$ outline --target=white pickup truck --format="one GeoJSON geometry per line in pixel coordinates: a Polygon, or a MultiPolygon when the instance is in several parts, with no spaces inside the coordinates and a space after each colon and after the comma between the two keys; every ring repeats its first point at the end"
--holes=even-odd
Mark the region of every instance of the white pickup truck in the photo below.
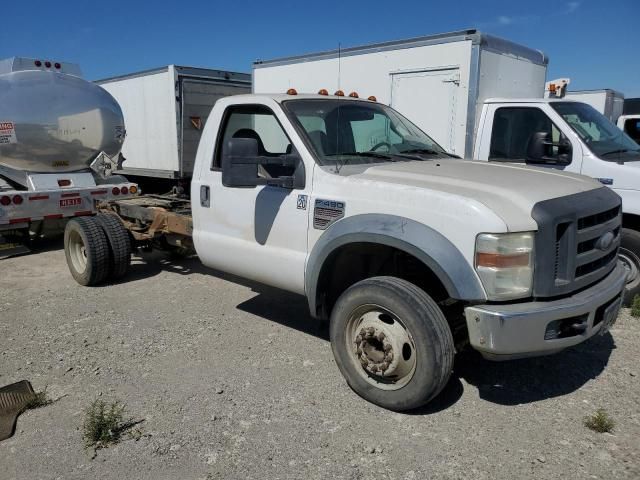
{"type": "MultiPolygon", "coordinates": [[[[389,409],[408,410],[427,403],[441,391],[450,377],[455,352],[468,344],[488,358],[499,360],[553,353],[607,331],[618,315],[627,273],[617,259],[622,217],[620,196],[594,180],[582,176],[524,166],[465,161],[453,158],[417,127],[393,109],[373,101],[338,96],[298,95],[292,90],[286,95],[241,95],[220,99],[212,109],[197,150],[190,200],[167,196],[143,196],[104,204],[102,214],[120,218],[121,236],[131,235],[135,246],[187,247],[191,239],[202,262],[207,266],[306,296],[313,319],[330,320],[330,338],[337,365],[351,387],[365,399],[389,409]]],[[[119,246],[102,234],[95,218],[69,221],[64,239],[70,272],[83,284],[94,284],[115,268],[120,276],[126,269],[119,246]]]]}
{"type": "Polygon", "coordinates": [[[583,174],[592,177],[611,188],[623,199],[623,213],[620,258],[627,271],[626,302],[630,303],[640,291],[640,146],[590,105],[561,98],[534,99],[489,99],[484,102],[476,134],[473,159],[497,162],[518,162],[549,167],[561,171],[583,174]]]}

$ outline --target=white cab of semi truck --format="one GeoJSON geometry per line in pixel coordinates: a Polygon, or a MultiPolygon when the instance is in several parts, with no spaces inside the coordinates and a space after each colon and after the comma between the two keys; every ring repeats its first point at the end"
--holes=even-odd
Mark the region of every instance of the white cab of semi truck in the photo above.
{"type": "Polygon", "coordinates": [[[253,66],[254,93],[286,92],[288,88],[296,88],[299,92],[314,93],[326,88],[330,93],[341,89],[347,94],[353,91],[364,97],[375,96],[378,101],[394,108],[411,120],[449,152],[462,157],[470,156],[473,150],[474,133],[484,99],[494,97],[530,97],[542,95],[546,79],[547,58],[542,52],[474,30],[448,33],[272,60],[255,62],[253,66]]]}
{"type": "Polygon", "coordinates": [[[213,105],[218,99],[226,96],[250,92],[251,78],[249,74],[202,68],[169,65],[159,68],[95,81],[117,100],[122,110],[127,127],[127,139],[123,146],[122,153],[126,160],[118,173],[130,177],[135,177],[139,183],[145,184],[144,178],[156,179],[187,180],[192,176],[195,156],[202,130],[213,105]]]}
{"type": "Polygon", "coordinates": [[[320,89],[351,91],[365,97],[373,95],[382,103],[392,106],[427,133],[446,151],[469,159],[533,164],[591,176],[614,189],[623,199],[624,218],[621,257],[629,273],[626,300],[630,301],[640,290],[640,146],[590,105],[562,98],[569,80],[548,83],[553,98],[545,98],[547,58],[542,52],[474,30],[457,32],[253,63],[255,93],[283,92],[290,88],[306,93],[317,93],[320,89]]]}
{"type": "Polygon", "coordinates": [[[623,111],[624,101],[624,94],[612,89],[601,89],[597,90],[567,91],[565,95],[566,99],[582,102],[590,105],[613,123],[616,123],[623,111]]]}

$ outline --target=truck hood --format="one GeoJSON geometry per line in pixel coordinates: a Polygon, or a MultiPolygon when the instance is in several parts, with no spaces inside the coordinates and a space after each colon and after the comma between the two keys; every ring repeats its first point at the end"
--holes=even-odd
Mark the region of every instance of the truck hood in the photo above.
{"type": "Polygon", "coordinates": [[[357,165],[344,165],[339,174],[362,180],[422,188],[469,198],[483,204],[501,218],[510,230],[514,231],[531,229],[532,223],[531,212],[534,205],[541,201],[595,189],[603,187],[600,183],[588,177],[562,172],[551,168],[531,167],[522,165],[451,159],[399,162],[379,164],[357,165]]]}

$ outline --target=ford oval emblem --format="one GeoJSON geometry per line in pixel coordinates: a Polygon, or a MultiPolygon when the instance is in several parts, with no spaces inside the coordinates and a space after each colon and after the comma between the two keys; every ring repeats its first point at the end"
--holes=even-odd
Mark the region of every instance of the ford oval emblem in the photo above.
{"type": "Polygon", "coordinates": [[[614,235],[613,232],[607,232],[601,236],[596,242],[595,244],[595,248],[600,249],[598,250],[604,251],[608,249],[612,244],[614,239],[614,235]]]}

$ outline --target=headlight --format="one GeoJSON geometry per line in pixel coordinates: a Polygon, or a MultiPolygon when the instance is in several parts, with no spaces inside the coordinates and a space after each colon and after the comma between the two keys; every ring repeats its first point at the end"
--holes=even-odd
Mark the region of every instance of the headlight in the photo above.
{"type": "Polygon", "coordinates": [[[506,300],[526,297],[531,295],[533,280],[533,260],[534,238],[533,232],[523,232],[521,233],[487,234],[479,234],[476,240],[475,267],[490,300],[506,300]]]}

